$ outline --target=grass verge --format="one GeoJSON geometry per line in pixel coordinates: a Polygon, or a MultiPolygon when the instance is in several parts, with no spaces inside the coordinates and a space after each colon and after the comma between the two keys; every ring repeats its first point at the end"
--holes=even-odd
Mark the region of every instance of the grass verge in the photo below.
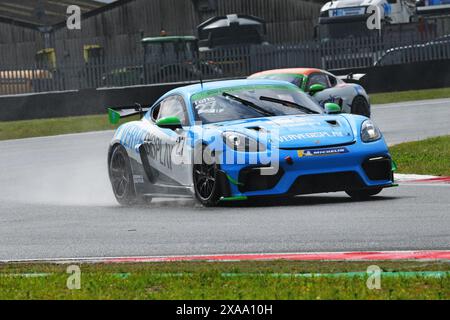
{"type": "Polygon", "coordinates": [[[398,166],[398,173],[404,173],[425,174],[441,176],[450,176],[450,136],[441,136],[415,142],[409,142],[400,144],[390,147],[390,152],[393,158],[396,162],[398,166]]]}
{"type": "Polygon", "coordinates": [[[450,299],[450,276],[430,277],[418,275],[393,277],[381,276],[381,289],[369,290],[366,284],[369,275],[365,273],[369,265],[378,265],[384,272],[425,271],[450,271],[450,264],[445,262],[306,262],[284,261],[262,261],[258,262],[185,262],[134,264],[81,264],[81,290],[69,290],[66,286],[68,275],[66,271],[67,265],[31,264],[10,264],[0,265],[0,299],[315,299],[450,299]],[[362,271],[362,275],[351,275],[301,277],[295,275],[306,273],[338,273],[362,271]],[[38,273],[42,275],[34,277],[29,275],[38,273]],[[20,275],[25,273],[29,276],[20,275]]]}
{"type": "Polygon", "coordinates": [[[422,100],[442,98],[450,98],[450,88],[440,88],[436,89],[415,90],[395,92],[371,94],[370,99],[371,104],[380,104],[400,102],[407,101],[422,100]]]}
{"type": "MultiPolygon", "coordinates": [[[[5,122],[0,122],[0,140],[16,139],[25,138],[57,135],[64,134],[106,130],[115,130],[120,125],[113,125],[109,123],[107,114],[103,115],[95,115],[59,118],[28,120],[5,122]]],[[[126,121],[122,120],[121,123],[138,119],[138,117],[128,117],[126,121]]]]}
{"type": "Polygon", "coordinates": [[[108,122],[107,115],[91,115],[89,116],[70,117],[47,119],[42,119],[4,122],[0,122],[0,140],[15,139],[44,136],[50,136],[62,134],[75,133],[103,130],[114,129],[115,127],[108,122]]]}

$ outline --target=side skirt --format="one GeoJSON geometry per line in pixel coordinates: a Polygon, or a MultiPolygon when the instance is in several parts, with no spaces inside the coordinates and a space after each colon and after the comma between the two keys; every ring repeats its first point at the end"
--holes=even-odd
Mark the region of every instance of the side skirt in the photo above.
{"type": "MultiPolygon", "coordinates": [[[[133,173],[135,189],[137,194],[148,196],[159,197],[193,197],[193,192],[191,187],[178,184],[174,181],[170,181],[174,184],[168,184],[157,179],[153,180],[154,179],[150,180],[146,170],[145,169],[145,160],[142,164],[134,159],[130,158],[133,173]]],[[[163,174],[157,171],[151,167],[152,173],[157,173],[158,176],[163,174]]],[[[151,175],[149,176],[153,178],[155,176],[151,175]]]]}

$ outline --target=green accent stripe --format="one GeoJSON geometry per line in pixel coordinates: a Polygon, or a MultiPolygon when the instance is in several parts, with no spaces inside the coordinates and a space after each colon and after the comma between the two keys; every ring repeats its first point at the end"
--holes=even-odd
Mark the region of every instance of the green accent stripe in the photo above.
{"type": "Polygon", "coordinates": [[[219,200],[222,201],[241,201],[249,199],[245,196],[234,196],[232,197],[223,197],[219,200]]]}
{"type": "MultiPolygon", "coordinates": [[[[6,273],[0,273],[0,277],[13,277],[13,278],[17,277],[30,278],[34,278],[49,277],[54,275],[58,275],[58,273],[10,273],[12,274],[6,273]]],[[[130,273],[114,273],[113,276],[120,279],[126,279],[132,274],[130,273]]]]}
{"type": "MultiPolygon", "coordinates": [[[[269,276],[278,278],[291,277],[309,278],[320,277],[338,278],[341,277],[366,277],[373,274],[373,273],[370,274],[366,272],[348,272],[344,273],[222,273],[221,275],[224,277],[238,277],[261,276],[269,276]]],[[[438,278],[442,278],[450,275],[450,271],[428,271],[416,272],[413,271],[409,272],[380,272],[381,277],[417,277],[438,278]]]]}
{"type": "Polygon", "coordinates": [[[243,183],[239,183],[238,181],[234,179],[230,176],[228,174],[226,175],[228,179],[232,184],[237,185],[243,185],[243,183]]]}
{"type": "Polygon", "coordinates": [[[391,167],[393,172],[396,172],[398,168],[396,163],[393,159],[391,162],[391,167]]]}
{"type": "Polygon", "coordinates": [[[35,278],[48,277],[52,275],[52,273],[28,273],[10,274],[6,273],[4,274],[0,274],[0,277],[16,277],[31,278],[35,278]]]}
{"type": "MultiPolygon", "coordinates": [[[[262,273],[221,273],[221,277],[262,277],[285,278],[317,278],[321,277],[326,278],[354,278],[356,277],[365,278],[374,274],[373,273],[361,272],[349,272],[327,273],[262,273]]],[[[450,271],[404,271],[400,272],[380,272],[380,277],[397,278],[412,278],[416,277],[429,278],[444,278],[450,276],[450,271]]],[[[173,273],[167,272],[169,273],[154,273],[153,275],[164,277],[190,277],[195,275],[194,273],[184,272],[173,273]]],[[[127,273],[122,276],[121,274],[114,274],[117,278],[126,279],[131,275],[131,273],[127,273]]]]}
{"type": "MultiPolygon", "coordinates": [[[[265,277],[267,276],[277,278],[313,278],[317,277],[334,278],[347,277],[345,278],[363,277],[367,277],[374,274],[365,272],[351,272],[329,273],[265,273],[221,273],[221,277],[265,277]]],[[[402,271],[400,272],[380,272],[380,277],[399,278],[397,277],[409,278],[413,277],[434,278],[441,278],[450,277],[450,271],[402,271]]],[[[19,277],[32,278],[47,277],[59,274],[57,273],[33,273],[13,274],[9,274],[0,274],[0,277],[19,277]]],[[[179,272],[181,273],[154,273],[153,275],[164,277],[189,277],[195,275],[192,273],[179,272]]],[[[133,273],[114,273],[113,276],[119,279],[128,279],[133,273]]]]}

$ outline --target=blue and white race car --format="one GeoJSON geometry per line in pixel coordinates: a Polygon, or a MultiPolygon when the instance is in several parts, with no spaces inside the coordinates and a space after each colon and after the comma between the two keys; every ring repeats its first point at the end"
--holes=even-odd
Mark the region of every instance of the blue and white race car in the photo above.
{"type": "Polygon", "coordinates": [[[131,205],[157,197],[196,197],[203,205],[212,206],[224,201],[233,201],[272,196],[293,196],[303,194],[343,191],[355,198],[366,198],[379,193],[382,189],[393,185],[392,161],[386,144],[379,130],[372,121],[364,116],[340,113],[340,107],[333,103],[326,104],[324,109],[296,86],[287,82],[268,80],[235,80],[212,82],[181,87],[168,92],[148,108],[135,107],[109,108],[110,121],[116,124],[121,117],[141,113],[141,120],[125,123],[118,128],[110,144],[108,155],[109,176],[116,199],[123,205],[131,205]]]}

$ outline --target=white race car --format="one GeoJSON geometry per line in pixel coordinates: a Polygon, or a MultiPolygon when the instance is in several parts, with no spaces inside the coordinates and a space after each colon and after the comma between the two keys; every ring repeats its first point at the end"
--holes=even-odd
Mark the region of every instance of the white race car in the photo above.
{"type": "Polygon", "coordinates": [[[347,76],[336,76],[324,70],[313,68],[292,68],[288,69],[279,69],[264,71],[251,75],[248,79],[267,79],[287,81],[294,84],[304,91],[308,93],[315,98],[318,103],[323,107],[325,103],[330,102],[339,104],[342,108],[342,112],[356,114],[370,117],[371,112],[370,108],[369,97],[365,90],[361,85],[354,83],[346,83],[342,79],[358,80],[364,76],[364,74],[351,74],[347,76]]]}

